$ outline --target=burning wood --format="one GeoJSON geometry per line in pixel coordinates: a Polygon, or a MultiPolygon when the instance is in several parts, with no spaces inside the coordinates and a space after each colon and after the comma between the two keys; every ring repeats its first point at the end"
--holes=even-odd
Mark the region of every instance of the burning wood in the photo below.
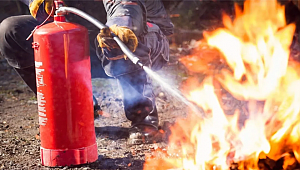
{"type": "Polygon", "coordinates": [[[171,129],[172,133],[167,150],[153,157],[146,160],[145,169],[164,169],[207,170],[211,169],[218,170],[238,169],[243,170],[264,169],[268,170],[295,169],[299,168],[300,154],[300,89],[300,64],[289,59],[290,53],[290,48],[295,28],[294,24],[286,24],[284,13],[284,7],[280,5],[274,0],[246,0],[243,11],[236,5],[236,18],[232,21],[229,16],[224,15],[223,20],[225,28],[220,28],[210,33],[204,33],[205,41],[200,41],[192,54],[182,59],[182,63],[193,73],[192,78],[188,79],[183,89],[188,99],[194,102],[206,112],[206,118],[201,119],[191,113],[189,117],[178,121],[171,129]],[[244,102],[248,105],[242,109],[235,109],[233,115],[226,114],[222,97],[228,92],[236,99],[244,102]],[[238,120],[243,116],[248,119],[244,122],[238,120]],[[204,79],[198,78],[199,74],[205,75],[204,79]],[[154,164],[158,165],[153,168],[154,164]]]}

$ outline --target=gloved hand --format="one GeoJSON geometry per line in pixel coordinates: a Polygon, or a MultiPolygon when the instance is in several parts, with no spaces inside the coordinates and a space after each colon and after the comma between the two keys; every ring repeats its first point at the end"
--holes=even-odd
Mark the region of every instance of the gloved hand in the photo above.
{"type": "Polygon", "coordinates": [[[136,36],[133,31],[126,27],[114,25],[108,28],[101,29],[99,34],[97,35],[97,39],[101,48],[105,47],[109,49],[115,48],[119,48],[119,46],[112,37],[111,32],[112,32],[119,37],[122,42],[133,52],[136,50],[138,44],[138,40],[136,36]]]}
{"type": "Polygon", "coordinates": [[[36,18],[37,16],[38,11],[41,5],[44,3],[44,12],[46,12],[49,16],[50,14],[53,16],[54,16],[55,10],[54,4],[54,0],[34,0],[30,3],[29,8],[30,12],[33,17],[36,18]],[[51,13],[52,9],[53,9],[52,15],[51,13]]]}

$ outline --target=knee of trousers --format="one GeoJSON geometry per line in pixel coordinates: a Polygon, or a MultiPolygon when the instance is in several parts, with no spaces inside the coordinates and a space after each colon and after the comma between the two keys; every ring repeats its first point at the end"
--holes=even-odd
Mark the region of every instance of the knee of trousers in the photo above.
{"type": "Polygon", "coordinates": [[[0,23],[0,50],[3,55],[6,50],[6,47],[8,47],[9,40],[6,39],[10,39],[12,38],[11,35],[13,34],[14,26],[14,22],[12,22],[14,19],[14,17],[10,17],[5,19],[0,23]]]}
{"type": "Polygon", "coordinates": [[[97,55],[100,60],[102,64],[102,66],[106,74],[111,77],[117,77],[132,73],[142,69],[141,67],[135,64],[129,59],[122,58],[115,60],[110,59],[117,56],[123,56],[124,55],[122,51],[118,49],[114,49],[109,51],[105,49],[106,50],[102,50],[99,46],[97,49],[97,55]]]}
{"type": "Polygon", "coordinates": [[[113,61],[109,60],[107,62],[103,67],[105,71],[105,72],[108,76],[118,78],[118,77],[133,73],[137,71],[142,71],[142,68],[137,66],[138,65],[133,64],[128,58],[128,60],[120,59],[121,60],[117,60],[113,61]]]}
{"type": "MultiPolygon", "coordinates": [[[[111,77],[116,77],[132,73],[143,69],[138,65],[133,63],[130,59],[126,58],[122,58],[125,54],[119,49],[113,49],[109,50],[104,48],[103,49],[99,47],[97,40],[96,39],[97,55],[101,62],[106,74],[111,77]],[[120,56],[122,57],[119,59],[114,60],[113,58],[119,57],[120,56]]],[[[134,54],[139,57],[140,61],[145,64],[149,63],[150,54],[150,50],[146,45],[139,42],[136,50],[134,54]]]]}
{"type": "Polygon", "coordinates": [[[34,65],[34,61],[33,50],[31,46],[32,39],[27,41],[26,38],[30,33],[30,31],[35,25],[34,23],[30,23],[30,25],[34,25],[27,28],[24,28],[25,25],[21,22],[26,22],[29,20],[22,21],[22,18],[26,19],[25,18],[21,16],[13,16],[5,19],[1,22],[0,27],[0,51],[5,58],[12,67],[20,69],[27,68],[34,65]]]}
{"type": "MultiPolygon", "coordinates": [[[[11,33],[17,23],[15,23],[15,16],[11,16],[13,17],[9,17],[3,20],[0,25],[0,34],[1,36],[8,35],[11,33]]],[[[0,41],[2,42],[2,38],[0,41]]]]}

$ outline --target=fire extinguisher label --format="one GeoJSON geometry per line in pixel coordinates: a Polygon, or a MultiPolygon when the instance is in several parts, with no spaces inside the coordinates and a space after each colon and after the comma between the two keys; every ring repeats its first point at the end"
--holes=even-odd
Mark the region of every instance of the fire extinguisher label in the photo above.
{"type": "Polygon", "coordinates": [[[43,93],[39,92],[37,92],[38,105],[39,121],[39,125],[45,126],[47,122],[46,111],[45,107],[46,101],[43,93]]]}
{"type": "Polygon", "coordinates": [[[36,73],[37,87],[44,86],[45,86],[44,80],[43,73],[45,70],[42,68],[41,68],[43,64],[42,62],[35,62],[36,73]]]}
{"type": "MultiPolygon", "coordinates": [[[[46,109],[45,104],[46,106],[46,100],[44,94],[43,95],[42,91],[38,91],[37,94],[38,105],[39,121],[39,125],[44,126],[45,126],[47,122],[46,109]]],[[[35,62],[36,72],[37,87],[45,86],[44,80],[43,77],[43,72],[46,71],[42,68],[43,64],[42,62],[35,62]]]]}

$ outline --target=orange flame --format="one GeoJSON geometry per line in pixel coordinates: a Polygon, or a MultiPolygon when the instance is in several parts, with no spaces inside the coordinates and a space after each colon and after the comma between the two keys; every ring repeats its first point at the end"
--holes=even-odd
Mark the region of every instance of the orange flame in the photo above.
{"type": "MultiPolygon", "coordinates": [[[[258,169],[257,163],[260,157],[264,155],[276,160],[289,152],[293,152],[296,159],[300,161],[300,74],[300,63],[289,61],[290,47],[295,29],[295,24],[286,25],[284,7],[278,4],[276,0],[245,0],[243,11],[236,5],[236,18],[232,21],[229,16],[223,15],[224,28],[220,28],[210,33],[203,34],[207,42],[200,41],[193,54],[186,57],[180,61],[195,75],[186,82],[184,90],[189,100],[193,101],[205,111],[207,117],[200,119],[194,115],[179,121],[173,126],[167,153],[168,157],[158,161],[160,165],[154,169],[183,169],[187,170],[228,169],[232,162],[239,162],[239,169],[258,169]],[[244,109],[232,108],[235,112],[230,116],[224,110],[225,105],[223,101],[224,95],[228,92],[238,101],[244,101],[248,104],[244,109]],[[203,81],[199,84],[199,72],[206,75],[203,81]],[[246,116],[246,121],[241,123],[240,119],[246,116]],[[172,153],[176,153],[177,157],[171,157],[172,153]]],[[[145,165],[145,169],[150,169],[156,159],[148,158],[145,165]]],[[[292,161],[294,159],[286,159],[292,161]]]]}

